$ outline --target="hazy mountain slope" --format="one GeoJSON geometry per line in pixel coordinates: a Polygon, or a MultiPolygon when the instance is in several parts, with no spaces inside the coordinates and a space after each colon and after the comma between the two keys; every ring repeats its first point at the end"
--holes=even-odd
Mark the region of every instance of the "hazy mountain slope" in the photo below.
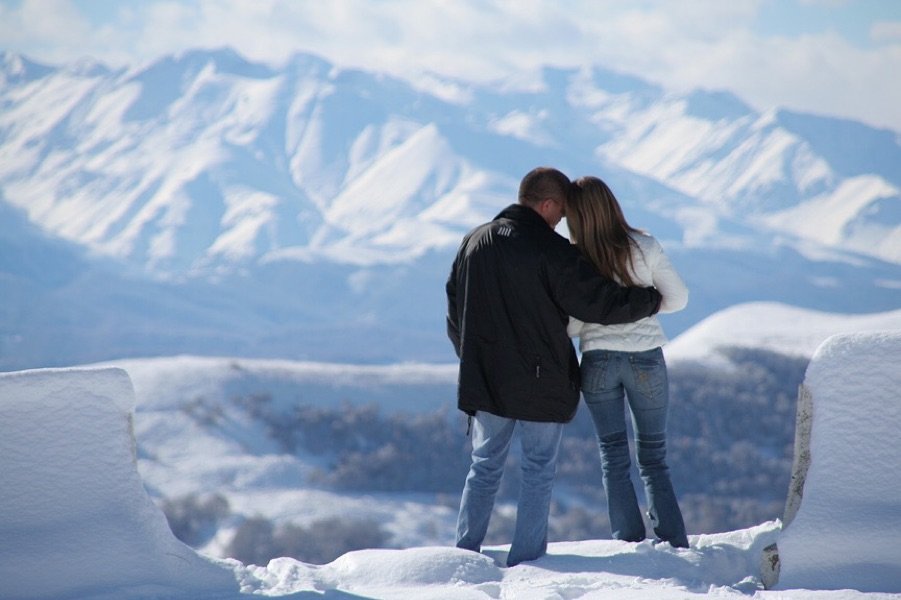
{"type": "Polygon", "coordinates": [[[185,347],[201,352],[215,353],[227,348],[245,348],[248,340],[256,336],[264,321],[234,298],[217,295],[214,285],[201,282],[179,286],[151,280],[122,270],[120,265],[92,256],[82,248],[47,236],[11,207],[0,203],[0,286],[2,293],[0,332],[0,369],[9,370],[40,366],[53,366],[118,356],[166,353],[185,347]],[[243,314],[241,321],[233,321],[233,315],[243,314]]]}
{"type": "MultiPolygon", "coordinates": [[[[186,400],[199,397],[238,397],[266,391],[282,409],[301,397],[318,406],[334,406],[344,402],[359,406],[373,401],[389,412],[421,412],[455,404],[456,362],[434,364],[411,362],[388,365],[356,365],[348,363],[190,356],[122,359],[100,364],[125,368],[137,389],[140,408],[148,410],[174,410],[186,400]]],[[[819,345],[834,334],[901,329],[901,309],[873,314],[840,314],[804,309],[773,302],[762,302],[736,305],[713,314],[670,341],[664,348],[669,361],[696,362],[716,368],[720,365],[718,355],[723,349],[738,348],[810,359],[819,345]]]]}

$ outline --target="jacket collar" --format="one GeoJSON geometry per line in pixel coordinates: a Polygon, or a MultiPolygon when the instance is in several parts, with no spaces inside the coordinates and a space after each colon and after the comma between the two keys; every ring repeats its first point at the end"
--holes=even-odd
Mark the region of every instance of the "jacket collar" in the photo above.
{"type": "Polygon", "coordinates": [[[551,228],[536,210],[519,203],[515,203],[506,207],[496,216],[494,220],[505,218],[526,224],[530,226],[542,226],[547,228],[551,228]]]}

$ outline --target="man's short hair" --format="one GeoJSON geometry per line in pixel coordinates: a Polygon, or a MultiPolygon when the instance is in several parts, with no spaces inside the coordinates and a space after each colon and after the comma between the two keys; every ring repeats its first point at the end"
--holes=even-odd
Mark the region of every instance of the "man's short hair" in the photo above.
{"type": "Polygon", "coordinates": [[[548,198],[557,199],[565,203],[571,183],[568,177],[558,170],[550,167],[537,167],[524,176],[520,185],[518,199],[521,204],[533,206],[548,198]]]}

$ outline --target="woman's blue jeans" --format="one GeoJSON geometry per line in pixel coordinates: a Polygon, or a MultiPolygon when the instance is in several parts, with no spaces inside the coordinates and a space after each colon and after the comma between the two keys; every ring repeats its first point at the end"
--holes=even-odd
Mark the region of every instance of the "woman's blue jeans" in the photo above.
{"type": "Polygon", "coordinates": [[[507,558],[507,566],[513,566],[523,561],[533,560],[545,554],[547,546],[548,519],[552,489],[556,471],[556,464],[563,428],[563,423],[514,420],[479,411],[473,419],[472,462],[463,491],[457,525],[457,547],[479,552],[486,533],[516,425],[520,426],[522,478],[513,540],[507,558]]]}
{"type": "Polygon", "coordinates": [[[581,364],[582,392],[595,426],[599,443],[604,485],[608,503],[608,512],[613,538],[637,542],[645,539],[645,528],[630,475],[630,454],[626,430],[625,403],[627,398],[635,434],[639,472],[644,485],[650,521],[657,538],[678,547],[688,547],[688,542],[684,522],[671,481],[666,460],[666,424],[668,408],[668,386],[667,371],[662,349],[657,348],[643,352],[626,352],[593,350],[583,353],[581,364]]]}

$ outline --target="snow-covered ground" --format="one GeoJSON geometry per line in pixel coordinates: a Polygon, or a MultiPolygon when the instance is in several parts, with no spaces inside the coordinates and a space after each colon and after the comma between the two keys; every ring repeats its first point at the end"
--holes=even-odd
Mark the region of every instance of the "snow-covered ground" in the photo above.
{"type": "Polygon", "coordinates": [[[896,395],[901,383],[901,330],[831,336],[814,355],[804,384],[813,392],[812,460],[800,510],[783,532],[780,522],[768,522],[742,531],[692,536],[690,549],[602,540],[552,543],[547,557],[509,569],[498,566],[507,547],[493,545],[480,555],[441,545],[394,550],[360,550],[319,567],[283,557],[261,567],[203,557],[176,540],[145,491],[137,469],[131,426],[134,393],[126,371],[108,367],[27,371],[0,375],[0,591],[0,598],[121,598],[239,598],[251,594],[303,598],[618,598],[655,598],[866,599],[901,598],[901,552],[898,548],[901,482],[890,469],[901,461],[895,440],[901,417],[896,395]],[[782,558],[781,584],[774,590],[762,590],[763,548],[776,541],[782,558]]]}

